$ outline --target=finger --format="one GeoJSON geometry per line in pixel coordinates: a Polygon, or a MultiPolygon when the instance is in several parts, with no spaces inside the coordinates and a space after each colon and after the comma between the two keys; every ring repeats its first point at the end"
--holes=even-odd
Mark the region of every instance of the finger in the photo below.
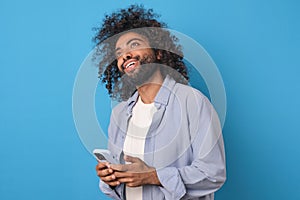
{"type": "Polygon", "coordinates": [[[107,167],[101,163],[98,163],[96,166],[96,170],[106,169],[105,168],[107,167]]]}
{"type": "Polygon", "coordinates": [[[134,179],[132,178],[118,178],[118,181],[121,183],[129,184],[130,182],[132,184],[134,181],[134,179]]]}
{"type": "Polygon", "coordinates": [[[113,171],[112,169],[104,169],[102,170],[97,170],[97,175],[100,177],[105,177],[110,175],[114,172],[113,171]]]}
{"type": "Polygon", "coordinates": [[[137,187],[142,186],[142,185],[135,182],[131,182],[133,183],[127,183],[126,186],[129,187],[137,187]]]}
{"type": "Polygon", "coordinates": [[[132,177],[134,175],[131,173],[125,172],[121,172],[115,171],[114,174],[118,180],[120,178],[132,177]]]}
{"type": "Polygon", "coordinates": [[[111,186],[117,186],[121,184],[119,181],[114,181],[107,183],[111,186]]]}
{"type": "Polygon", "coordinates": [[[133,157],[128,155],[125,155],[124,158],[125,161],[128,162],[134,163],[142,161],[137,157],[133,157]]]}
{"type": "Polygon", "coordinates": [[[127,165],[115,164],[110,164],[110,168],[114,170],[115,171],[127,171],[128,169],[127,170],[128,166],[127,165]]]}
{"type": "Polygon", "coordinates": [[[117,180],[115,175],[108,175],[110,176],[106,176],[100,177],[102,181],[106,182],[119,181],[117,180]]]}
{"type": "Polygon", "coordinates": [[[108,163],[106,162],[98,162],[98,164],[96,166],[96,170],[99,170],[104,169],[108,167],[108,163]]]}
{"type": "Polygon", "coordinates": [[[110,182],[102,181],[111,186],[117,186],[121,184],[119,181],[108,181],[110,182]]]}

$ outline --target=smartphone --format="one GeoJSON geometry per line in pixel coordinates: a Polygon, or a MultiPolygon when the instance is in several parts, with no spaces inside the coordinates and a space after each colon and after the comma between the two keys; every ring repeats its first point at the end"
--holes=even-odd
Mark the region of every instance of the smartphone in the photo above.
{"type": "Polygon", "coordinates": [[[117,160],[114,156],[113,157],[110,151],[105,149],[94,149],[93,152],[93,154],[98,161],[101,162],[108,162],[112,164],[119,164],[118,158],[117,160]]]}

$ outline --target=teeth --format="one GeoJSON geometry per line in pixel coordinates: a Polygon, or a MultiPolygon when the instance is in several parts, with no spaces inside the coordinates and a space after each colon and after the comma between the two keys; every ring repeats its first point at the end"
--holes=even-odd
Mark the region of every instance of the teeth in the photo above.
{"type": "Polygon", "coordinates": [[[136,63],[135,62],[131,62],[129,63],[125,66],[125,70],[126,69],[132,65],[136,63]]]}

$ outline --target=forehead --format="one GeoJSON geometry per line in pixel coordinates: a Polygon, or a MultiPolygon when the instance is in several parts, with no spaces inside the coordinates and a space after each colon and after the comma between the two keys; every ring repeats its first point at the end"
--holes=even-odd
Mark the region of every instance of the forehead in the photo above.
{"type": "Polygon", "coordinates": [[[116,48],[126,45],[127,43],[128,42],[133,39],[137,39],[145,41],[147,43],[149,43],[148,39],[144,36],[140,34],[133,32],[129,32],[127,33],[126,33],[120,36],[116,43],[116,48]]]}

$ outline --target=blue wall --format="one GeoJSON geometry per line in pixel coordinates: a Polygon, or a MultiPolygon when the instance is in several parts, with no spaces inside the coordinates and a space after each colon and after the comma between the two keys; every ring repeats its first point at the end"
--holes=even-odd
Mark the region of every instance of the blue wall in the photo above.
{"type": "MultiPolygon", "coordinates": [[[[174,1],[142,0],[146,7],[152,7],[157,12],[162,14],[162,19],[168,23],[171,28],[186,34],[198,41],[209,53],[217,65],[223,77],[227,95],[227,116],[224,128],[224,138],[226,147],[228,179],[225,185],[216,195],[217,200],[231,200],[300,199],[299,187],[300,183],[299,129],[300,99],[300,63],[299,59],[300,45],[300,3],[295,0],[275,0],[269,1],[249,0],[245,1],[233,0],[224,1],[218,0],[209,1],[205,0],[174,1]]],[[[72,114],[72,90],[77,71],[81,63],[93,46],[91,39],[93,35],[91,28],[100,24],[104,14],[135,2],[126,0],[108,0],[74,1],[1,0],[0,5],[0,103],[0,200],[31,199],[83,199],[107,199],[98,189],[98,180],[94,169],[96,162],[81,143],[76,131],[72,114]]],[[[108,124],[108,119],[104,119],[104,124],[108,124]]]]}

